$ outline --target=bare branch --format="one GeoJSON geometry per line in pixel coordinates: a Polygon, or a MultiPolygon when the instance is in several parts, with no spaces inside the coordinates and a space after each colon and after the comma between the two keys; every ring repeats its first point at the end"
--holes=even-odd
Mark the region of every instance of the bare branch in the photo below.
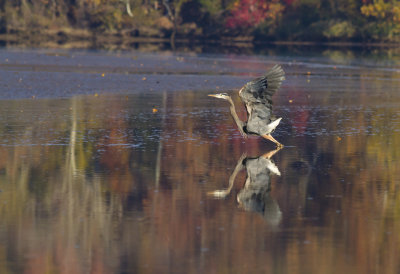
{"type": "Polygon", "coordinates": [[[121,0],[121,2],[124,2],[126,6],[126,10],[128,15],[131,17],[133,17],[133,15],[130,5],[130,0],[121,0]]]}
{"type": "Polygon", "coordinates": [[[168,5],[168,1],[164,0],[162,0],[163,5],[164,5],[167,10],[168,15],[173,22],[175,22],[175,18],[174,14],[173,14],[169,4],[168,5]]]}

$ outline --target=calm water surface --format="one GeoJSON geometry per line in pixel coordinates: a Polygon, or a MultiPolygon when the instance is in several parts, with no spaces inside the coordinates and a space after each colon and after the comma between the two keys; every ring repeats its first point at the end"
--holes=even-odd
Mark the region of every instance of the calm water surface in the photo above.
{"type": "MultiPolygon", "coordinates": [[[[135,52],[34,51],[2,50],[0,54],[0,224],[0,273],[400,273],[400,63],[395,59],[375,60],[374,55],[357,57],[335,53],[300,58],[294,55],[254,56],[175,54],[155,54],[135,52]],[[206,96],[217,90],[228,90],[239,87],[253,76],[261,74],[275,63],[280,63],[287,73],[287,80],[274,98],[274,113],[283,119],[273,136],[286,146],[278,152],[272,143],[255,137],[243,140],[230,116],[226,102],[206,96]]],[[[245,111],[235,96],[239,113],[244,119],[245,111]]]]}

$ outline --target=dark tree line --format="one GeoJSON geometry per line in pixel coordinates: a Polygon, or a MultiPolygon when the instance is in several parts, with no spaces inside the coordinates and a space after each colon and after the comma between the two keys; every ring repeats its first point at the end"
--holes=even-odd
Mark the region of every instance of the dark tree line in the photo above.
{"type": "Polygon", "coordinates": [[[396,42],[400,40],[400,1],[395,0],[243,0],[57,0],[0,0],[0,33],[37,33],[64,30],[86,30],[94,32],[125,33],[132,35],[165,37],[178,36],[194,36],[215,38],[244,36],[253,37],[258,40],[321,41],[387,41],[396,42]]]}

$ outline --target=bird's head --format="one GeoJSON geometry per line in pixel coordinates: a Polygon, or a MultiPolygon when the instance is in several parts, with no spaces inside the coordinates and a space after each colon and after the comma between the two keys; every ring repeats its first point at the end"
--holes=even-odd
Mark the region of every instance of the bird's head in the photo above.
{"type": "Polygon", "coordinates": [[[222,99],[227,100],[229,100],[230,96],[226,93],[220,93],[218,94],[211,94],[207,95],[209,96],[222,99]]]}

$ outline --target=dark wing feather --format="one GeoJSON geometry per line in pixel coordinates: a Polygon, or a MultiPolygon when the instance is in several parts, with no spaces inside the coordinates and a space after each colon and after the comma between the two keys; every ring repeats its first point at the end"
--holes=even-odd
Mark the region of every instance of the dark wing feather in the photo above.
{"type": "Polygon", "coordinates": [[[272,104],[272,96],[280,87],[282,82],[285,78],[283,69],[279,65],[275,65],[272,69],[267,72],[264,76],[257,78],[249,82],[240,90],[239,94],[245,104],[252,103],[257,103],[272,104]]]}
{"type": "Polygon", "coordinates": [[[285,78],[283,69],[279,65],[275,65],[272,69],[268,71],[265,75],[247,83],[239,92],[240,97],[245,104],[248,114],[247,129],[250,133],[265,134],[266,126],[271,122],[272,106],[272,96],[279,88],[285,78]]]}

